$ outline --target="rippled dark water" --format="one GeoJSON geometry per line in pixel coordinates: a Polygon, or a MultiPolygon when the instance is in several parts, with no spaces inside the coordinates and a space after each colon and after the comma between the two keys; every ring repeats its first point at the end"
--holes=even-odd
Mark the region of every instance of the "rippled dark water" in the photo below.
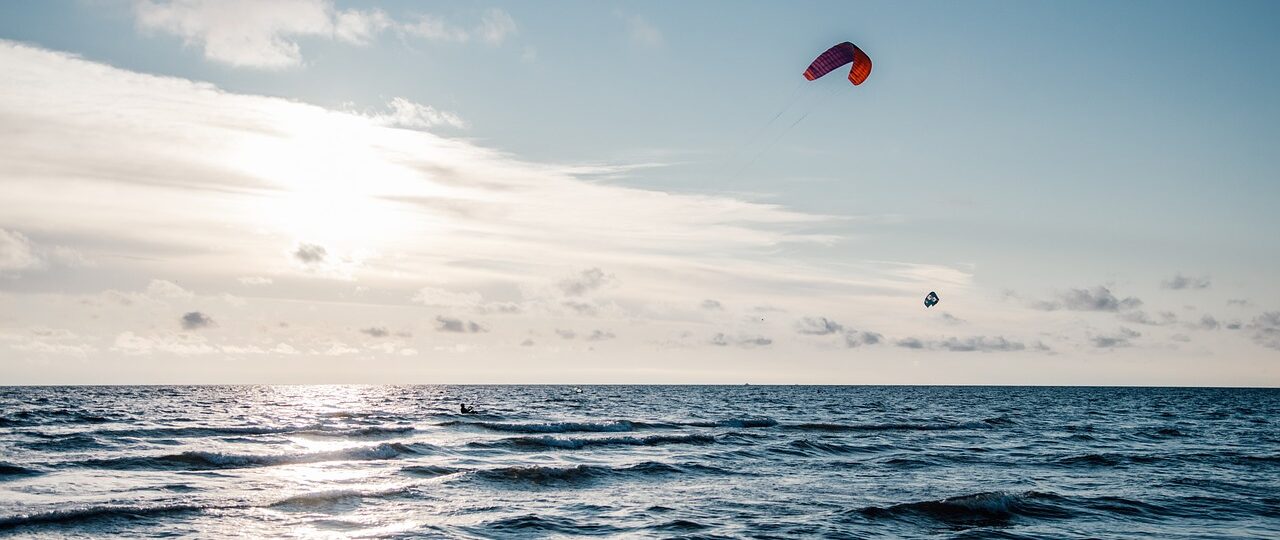
{"type": "Polygon", "coordinates": [[[761,387],[553,386],[211,386],[207,387],[87,387],[0,388],[0,536],[487,538],[565,537],[804,538],[952,537],[957,538],[1280,538],[1280,391],[1260,389],[1010,388],[986,387],[761,387]],[[478,404],[477,415],[455,414],[461,401],[478,404]]]}

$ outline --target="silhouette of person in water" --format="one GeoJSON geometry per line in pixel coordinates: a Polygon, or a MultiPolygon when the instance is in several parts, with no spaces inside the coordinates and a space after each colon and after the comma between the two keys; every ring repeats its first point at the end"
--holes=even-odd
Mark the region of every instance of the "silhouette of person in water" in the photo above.
{"type": "Polygon", "coordinates": [[[475,412],[474,408],[469,408],[464,402],[460,406],[460,410],[461,414],[474,414],[475,412]]]}

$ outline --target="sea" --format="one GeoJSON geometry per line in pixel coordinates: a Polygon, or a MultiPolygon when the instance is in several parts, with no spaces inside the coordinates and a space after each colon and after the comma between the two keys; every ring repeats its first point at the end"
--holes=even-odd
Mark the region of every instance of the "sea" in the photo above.
{"type": "Polygon", "coordinates": [[[818,386],[242,386],[0,387],[0,537],[123,538],[959,538],[1040,539],[1101,538],[1280,538],[1280,389],[1195,388],[818,386]],[[461,402],[475,407],[476,414],[459,414],[461,402]]]}

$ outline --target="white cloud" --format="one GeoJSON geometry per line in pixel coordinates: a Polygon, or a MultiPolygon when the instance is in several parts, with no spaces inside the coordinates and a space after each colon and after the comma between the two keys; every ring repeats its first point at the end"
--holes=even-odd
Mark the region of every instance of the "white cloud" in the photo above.
{"type": "Polygon", "coordinates": [[[24,235],[15,231],[0,229],[0,271],[25,270],[41,266],[42,262],[35,254],[30,240],[24,235]]]}
{"type": "Polygon", "coordinates": [[[662,31],[650,23],[644,18],[638,15],[626,15],[622,16],[626,26],[628,36],[633,43],[639,46],[646,48],[654,49],[662,47],[665,43],[665,39],[662,31]]]}
{"type": "Polygon", "coordinates": [[[143,29],[167,32],[182,38],[188,45],[201,47],[207,59],[235,66],[273,69],[299,65],[302,59],[299,46],[295,39],[299,37],[331,35],[334,28],[332,5],[324,0],[281,0],[270,2],[259,2],[251,0],[176,0],[169,2],[141,0],[135,3],[136,22],[143,29]]]}
{"type": "Polygon", "coordinates": [[[193,297],[194,293],[185,289],[173,282],[165,280],[153,279],[149,284],[146,290],[146,295],[154,299],[170,299],[185,300],[193,297]]]}
{"type": "Polygon", "coordinates": [[[419,15],[415,22],[401,25],[403,32],[430,40],[460,43],[477,40],[492,46],[500,45],[509,37],[517,33],[518,29],[515,21],[507,12],[496,8],[489,8],[484,11],[476,24],[469,27],[458,25],[440,17],[428,14],[419,15]]]}
{"type": "Polygon", "coordinates": [[[333,28],[335,37],[340,40],[359,45],[367,44],[374,36],[394,25],[394,21],[382,10],[375,9],[368,11],[351,10],[339,12],[334,15],[333,28]]]}
{"type": "Polygon", "coordinates": [[[516,33],[517,27],[513,18],[503,10],[495,8],[490,8],[485,11],[475,32],[481,40],[492,45],[499,45],[509,36],[516,33]]]}
{"type": "Polygon", "coordinates": [[[428,128],[440,126],[449,126],[457,128],[466,128],[467,124],[457,114],[446,111],[441,111],[430,106],[417,103],[401,97],[395,97],[387,104],[390,109],[388,113],[376,115],[371,118],[376,122],[388,126],[410,128],[428,128]]]}
{"type": "Polygon", "coordinates": [[[200,355],[218,352],[218,349],[209,344],[207,339],[202,336],[187,333],[169,332],[164,332],[151,335],[138,335],[131,331],[126,331],[116,336],[112,349],[122,353],[134,355],[149,355],[158,352],[181,356],[200,355]]]}
{"type": "Polygon", "coordinates": [[[272,284],[273,280],[270,278],[258,276],[246,276],[238,278],[238,280],[241,284],[254,286],[267,285],[272,284]]]}
{"type": "Polygon", "coordinates": [[[303,38],[332,39],[356,45],[368,45],[382,32],[395,31],[435,40],[463,42],[475,39],[491,45],[499,45],[517,31],[516,23],[507,12],[494,8],[485,10],[473,28],[457,27],[433,15],[419,15],[413,23],[399,23],[382,10],[337,10],[331,0],[275,0],[267,2],[247,0],[136,0],[134,4],[135,23],[144,31],[161,32],[180,37],[187,46],[199,47],[208,60],[237,67],[276,69],[294,67],[303,63],[302,47],[298,41],[303,38]]]}

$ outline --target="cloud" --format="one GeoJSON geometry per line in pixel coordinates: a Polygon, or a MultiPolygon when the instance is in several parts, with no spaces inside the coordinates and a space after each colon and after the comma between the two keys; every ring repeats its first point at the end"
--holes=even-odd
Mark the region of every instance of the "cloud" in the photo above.
{"type": "Polygon", "coordinates": [[[467,127],[467,123],[454,113],[446,111],[441,111],[431,106],[419,104],[402,97],[396,97],[386,104],[391,111],[384,114],[375,115],[370,118],[380,125],[395,127],[424,129],[440,126],[448,126],[461,129],[467,127]]]}
{"type": "Polygon", "coordinates": [[[1176,323],[1178,319],[1176,313],[1168,311],[1163,311],[1158,314],[1159,318],[1154,318],[1143,310],[1134,310],[1120,313],[1118,317],[1122,320],[1134,323],[1155,326],[1162,326],[1176,323]]]}
{"type": "Polygon", "coordinates": [[[1143,335],[1140,333],[1127,328],[1121,327],[1116,332],[1109,334],[1092,336],[1091,341],[1096,348],[1114,348],[1127,347],[1132,345],[1132,340],[1143,335]]]}
{"type": "Polygon", "coordinates": [[[1231,330],[1238,330],[1243,328],[1243,324],[1239,320],[1234,320],[1224,324],[1224,328],[1231,330]]]}
{"type": "Polygon", "coordinates": [[[797,324],[797,330],[800,334],[813,335],[827,335],[842,332],[845,328],[840,324],[824,317],[803,317],[797,324]]]}
{"type": "Polygon", "coordinates": [[[597,314],[599,310],[595,305],[586,302],[566,301],[561,304],[579,315],[588,316],[593,316],[597,314]]]}
{"type": "Polygon", "coordinates": [[[943,322],[950,325],[959,325],[964,324],[967,322],[946,312],[942,312],[939,317],[943,322]]]}
{"type": "Polygon", "coordinates": [[[665,39],[662,31],[650,23],[643,17],[636,15],[622,15],[627,31],[627,35],[631,42],[643,48],[654,49],[660,48],[664,45],[665,39]]]}
{"type": "Polygon", "coordinates": [[[926,340],[914,337],[902,338],[895,342],[895,346],[919,350],[939,350],[953,352],[1010,352],[1027,350],[1027,346],[1021,342],[1011,340],[1002,336],[979,336],[957,337],[953,336],[935,340],[926,340]]]}
{"type": "Polygon", "coordinates": [[[1204,314],[1196,324],[1197,327],[1204,330],[1216,330],[1220,327],[1220,323],[1216,318],[1208,314],[1204,314]]]}
{"type": "Polygon", "coordinates": [[[389,23],[381,12],[335,12],[331,3],[325,0],[279,0],[271,2],[259,2],[251,0],[178,0],[168,1],[140,0],[134,3],[135,22],[142,29],[167,33],[182,38],[187,45],[200,47],[208,60],[233,66],[267,69],[277,69],[299,65],[303,59],[296,38],[308,36],[335,37],[354,43],[364,43],[381,21],[389,23]]]}
{"type": "Polygon", "coordinates": [[[900,339],[895,342],[895,346],[912,349],[924,349],[928,346],[924,341],[918,338],[910,337],[900,339]]]}
{"type": "Polygon", "coordinates": [[[722,333],[716,333],[710,340],[711,344],[717,346],[727,346],[734,345],[746,348],[750,348],[768,346],[772,344],[773,340],[769,338],[761,336],[732,336],[722,333]]]}
{"type": "Polygon", "coordinates": [[[617,336],[613,333],[605,330],[593,330],[591,334],[584,339],[588,341],[597,341],[612,340],[617,336]]]}
{"type": "Polygon", "coordinates": [[[216,325],[213,319],[204,313],[196,311],[185,313],[180,319],[181,327],[186,330],[196,330],[216,325]]]}
{"type": "Polygon", "coordinates": [[[305,265],[318,265],[324,263],[328,255],[325,247],[317,244],[299,243],[292,252],[292,256],[297,260],[305,265]]]}
{"type": "Polygon", "coordinates": [[[475,291],[459,292],[433,287],[422,287],[411,297],[411,301],[429,306],[442,307],[477,308],[483,303],[483,297],[475,291]]]}
{"type": "Polygon", "coordinates": [[[1227,305],[1234,305],[1244,307],[1251,306],[1253,303],[1246,299],[1229,299],[1226,301],[1227,305]]]}
{"type": "Polygon", "coordinates": [[[518,33],[518,28],[513,18],[502,9],[490,8],[483,12],[478,23],[472,27],[459,26],[439,17],[431,15],[420,15],[415,22],[402,25],[403,31],[429,40],[462,43],[475,39],[492,46],[500,45],[510,36],[518,33]]]}
{"type": "Polygon", "coordinates": [[[1265,347],[1280,350],[1280,311],[1270,311],[1255,317],[1247,327],[1251,334],[1253,340],[1257,343],[1265,347]]]}
{"type": "Polygon", "coordinates": [[[24,270],[41,266],[41,261],[33,251],[31,242],[26,236],[14,231],[0,229],[0,271],[24,270]]]}
{"type": "Polygon", "coordinates": [[[616,280],[613,275],[604,273],[600,268],[590,268],[581,272],[578,276],[561,280],[557,285],[564,294],[568,296],[580,296],[598,289],[616,280]]]}
{"type": "Polygon", "coordinates": [[[535,345],[535,341],[530,338],[528,338],[523,341],[519,344],[523,347],[530,347],[535,345]]]}
{"type": "Polygon", "coordinates": [[[874,332],[858,332],[850,330],[844,334],[844,339],[846,347],[850,348],[854,348],[866,345],[875,345],[880,343],[885,338],[881,334],[874,332]]]}
{"type": "Polygon", "coordinates": [[[376,9],[368,11],[348,10],[335,13],[333,17],[333,35],[339,40],[358,45],[366,45],[378,34],[394,26],[395,22],[382,10],[376,9]]]}
{"type": "Polygon", "coordinates": [[[210,345],[205,337],[196,334],[165,332],[150,336],[138,335],[133,332],[124,332],[117,335],[113,343],[112,350],[126,354],[135,355],[148,355],[154,352],[161,352],[181,356],[211,354],[219,350],[210,345]]]}
{"type": "Polygon", "coordinates": [[[1189,277],[1178,273],[1172,278],[1165,280],[1161,284],[1163,288],[1172,290],[1195,289],[1205,289],[1210,287],[1211,283],[1208,277],[1189,277]]]}
{"type": "Polygon", "coordinates": [[[722,310],[723,306],[721,302],[713,299],[706,299],[700,304],[702,309],[711,310],[722,310]]]}
{"type": "Polygon", "coordinates": [[[473,321],[464,321],[460,319],[439,316],[436,318],[437,324],[437,330],[443,332],[466,333],[477,333],[488,332],[487,328],[473,321]]]}
{"type": "Polygon", "coordinates": [[[573,339],[577,336],[576,332],[570,329],[556,329],[555,332],[558,335],[563,339],[573,339]]]}
{"type": "Polygon", "coordinates": [[[241,284],[254,286],[268,285],[274,283],[271,278],[256,276],[246,276],[238,278],[238,280],[241,284]]]}
{"type": "Polygon", "coordinates": [[[1134,297],[1118,298],[1107,288],[1103,286],[1098,286],[1091,289],[1072,289],[1060,294],[1057,300],[1053,301],[1039,302],[1032,306],[1038,309],[1049,311],[1060,310],[1083,311],[1096,311],[1115,312],[1124,309],[1132,309],[1141,306],[1143,302],[1139,299],[1134,297]]]}
{"type": "Polygon", "coordinates": [[[22,233],[0,228],[0,275],[7,271],[15,273],[49,267],[51,264],[69,268],[93,266],[93,262],[85,258],[79,251],[63,246],[38,246],[22,233]]]}
{"type": "Polygon", "coordinates": [[[389,330],[385,327],[367,327],[359,330],[360,332],[375,338],[381,338],[390,335],[389,330]]]}
{"type": "Polygon", "coordinates": [[[970,352],[974,351],[991,352],[1020,351],[1026,348],[1023,343],[1012,341],[1000,336],[991,337],[983,336],[974,336],[965,338],[950,337],[940,342],[937,346],[944,350],[959,352],[970,352]]]}
{"type": "Polygon", "coordinates": [[[381,9],[363,10],[337,10],[331,0],[275,0],[268,2],[249,0],[138,0],[134,6],[135,23],[141,30],[166,33],[181,38],[187,46],[199,47],[207,60],[236,67],[263,69],[282,69],[302,65],[303,59],[299,38],[330,39],[358,46],[369,45],[378,35],[388,31],[440,41],[465,42],[474,39],[490,45],[500,45],[518,30],[513,18],[503,10],[492,8],[485,10],[473,28],[457,27],[435,16],[424,14],[411,23],[398,22],[381,9]]]}
{"type": "Polygon", "coordinates": [[[194,298],[194,293],[183,288],[175,283],[166,280],[154,279],[149,282],[145,294],[152,299],[173,299],[182,300],[194,298]]]}
{"type": "Polygon", "coordinates": [[[477,36],[483,41],[491,45],[499,45],[505,41],[507,37],[517,32],[517,26],[513,18],[503,10],[495,8],[490,8],[485,10],[476,31],[477,36]]]}

